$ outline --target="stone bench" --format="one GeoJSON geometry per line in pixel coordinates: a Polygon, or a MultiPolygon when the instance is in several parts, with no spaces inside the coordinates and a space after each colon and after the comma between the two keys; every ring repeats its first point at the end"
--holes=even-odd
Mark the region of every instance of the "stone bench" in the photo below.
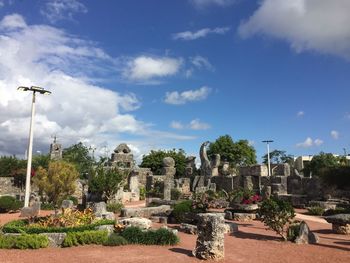
{"type": "Polygon", "coordinates": [[[123,208],[121,211],[121,216],[124,217],[138,217],[149,218],[153,215],[163,214],[170,210],[172,210],[171,209],[170,205],[160,205],[162,206],[154,207],[134,208],[123,208]]]}
{"type": "Polygon", "coordinates": [[[341,234],[350,235],[350,214],[338,214],[336,215],[324,217],[327,222],[332,224],[332,227],[333,231],[339,234],[341,234]]]}

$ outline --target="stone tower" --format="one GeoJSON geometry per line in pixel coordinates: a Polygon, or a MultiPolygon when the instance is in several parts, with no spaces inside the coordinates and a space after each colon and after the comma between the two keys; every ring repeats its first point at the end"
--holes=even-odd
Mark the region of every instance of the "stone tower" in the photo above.
{"type": "Polygon", "coordinates": [[[50,159],[56,161],[61,160],[62,158],[62,145],[58,143],[57,142],[57,138],[55,135],[53,143],[50,146],[50,159]]]}
{"type": "Polygon", "coordinates": [[[133,168],[134,164],[133,154],[132,154],[130,149],[125,143],[121,143],[123,144],[118,145],[112,154],[111,159],[112,165],[119,168],[133,168]]]}

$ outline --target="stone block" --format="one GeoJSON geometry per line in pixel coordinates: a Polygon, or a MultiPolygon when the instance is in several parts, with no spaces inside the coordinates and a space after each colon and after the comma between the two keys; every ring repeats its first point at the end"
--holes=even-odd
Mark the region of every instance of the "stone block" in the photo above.
{"type": "Polygon", "coordinates": [[[256,219],[256,213],[234,213],[233,218],[233,220],[243,222],[248,222],[253,220],[256,219]]]}
{"type": "Polygon", "coordinates": [[[225,233],[233,234],[234,233],[238,232],[238,225],[235,223],[229,222],[225,222],[225,233]]]}
{"type": "Polygon", "coordinates": [[[63,200],[61,206],[61,208],[66,209],[72,209],[74,206],[74,204],[72,200],[63,200]]]}
{"type": "Polygon", "coordinates": [[[185,223],[181,223],[180,226],[180,231],[184,232],[188,234],[196,235],[198,233],[197,226],[195,225],[185,223]]]}
{"type": "Polygon", "coordinates": [[[42,233],[39,235],[43,235],[48,237],[49,243],[48,247],[61,247],[62,244],[67,235],[66,233],[42,233]]]}
{"type": "Polygon", "coordinates": [[[132,218],[128,218],[120,220],[119,219],[119,223],[124,225],[127,227],[138,227],[142,229],[147,229],[151,228],[152,224],[152,221],[146,218],[134,217],[132,218]]]}
{"type": "Polygon", "coordinates": [[[106,203],[104,202],[100,202],[98,203],[94,203],[93,208],[93,213],[98,217],[102,217],[102,215],[107,213],[106,207],[106,203]]]}
{"type": "Polygon", "coordinates": [[[233,215],[231,211],[225,211],[225,219],[230,220],[234,219],[233,218],[233,215]]]}
{"type": "Polygon", "coordinates": [[[294,242],[297,244],[315,244],[319,243],[319,239],[317,235],[315,233],[311,232],[306,222],[302,221],[300,224],[299,232],[294,242]]]}
{"type": "Polygon", "coordinates": [[[121,211],[121,216],[124,217],[140,217],[149,218],[153,215],[165,213],[171,209],[170,205],[160,205],[162,206],[155,207],[135,208],[123,208],[121,211]]]}
{"type": "Polygon", "coordinates": [[[253,176],[268,176],[268,169],[266,165],[255,165],[250,167],[250,175],[253,176]]]}

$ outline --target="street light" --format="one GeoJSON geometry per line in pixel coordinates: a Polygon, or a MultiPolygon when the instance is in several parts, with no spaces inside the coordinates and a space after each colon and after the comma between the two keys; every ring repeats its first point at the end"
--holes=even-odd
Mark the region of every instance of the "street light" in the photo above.
{"type": "Polygon", "coordinates": [[[36,93],[41,93],[39,94],[47,95],[51,94],[51,92],[40,87],[35,86],[27,87],[20,86],[20,87],[16,88],[21,91],[32,91],[33,93],[32,97],[31,118],[29,136],[28,153],[27,151],[28,156],[27,161],[26,182],[25,191],[25,196],[24,207],[28,207],[29,205],[30,189],[31,169],[32,159],[33,137],[34,124],[35,106],[35,101],[36,93]]]}
{"type": "Polygon", "coordinates": [[[268,144],[267,145],[267,150],[268,166],[268,176],[271,176],[271,169],[270,165],[271,167],[270,160],[270,156],[269,143],[275,142],[272,140],[265,140],[261,142],[268,144]]]}

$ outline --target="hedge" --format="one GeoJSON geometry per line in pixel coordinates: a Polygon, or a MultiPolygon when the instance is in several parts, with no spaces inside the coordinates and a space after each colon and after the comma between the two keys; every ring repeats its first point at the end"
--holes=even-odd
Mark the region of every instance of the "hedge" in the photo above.
{"type": "Polygon", "coordinates": [[[68,232],[67,235],[62,244],[63,247],[69,247],[82,245],[91,244],[101,244],[105,243],[108,239],[108,233],[106,230],[100,231],[102,230],[91,230],[93,231],[73,232],[68,232]]]}
{"type": "Polygon", "coordinates": [[[179,238],[172,232],[167,229],[162,228],[155,230],[150,230],[144,231],[141,229],[137,227],[127,227],[120,235],[123,237],[130,243],[132,244],[155,245],[175,245],[179,242],[179,238]]]}
{"type": "Polygon", "coordinates": [[[48,236],[40,235],[34,235],[24,234],[22,235],[15,236],[5,235],[0,235],[0,248],[3,249],[33,249],[44,248],[48,246],[49,245],[49,241],[47,237],[48,236]]]}
{"type": "Polygon", "coordinates": [[[108,237],[107,241],[102,244],[105,246],[116,246],[127,245],[128,243],[128,241],[123,237],[115,233],[113,233],[108,237]]]}

